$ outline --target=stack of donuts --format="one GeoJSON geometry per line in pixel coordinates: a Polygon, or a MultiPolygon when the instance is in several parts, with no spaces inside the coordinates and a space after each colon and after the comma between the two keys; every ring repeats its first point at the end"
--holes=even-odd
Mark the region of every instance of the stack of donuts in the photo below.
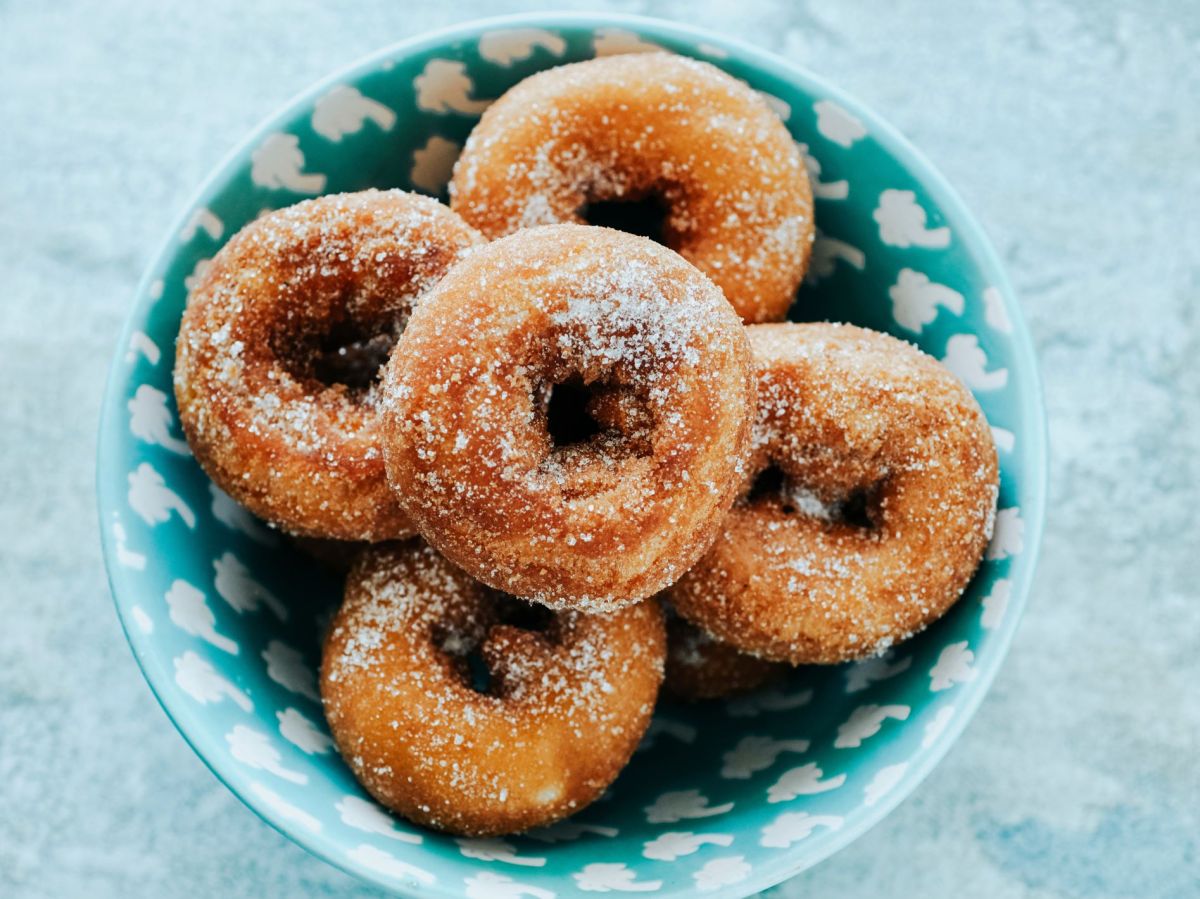
{"type": "Polygon", "coordinates": [[[196,458],[218,486],[274,526],[349,563],[343,600],[323,645],[321,692],[332,735],[352,772],[381,804],[427,827],[471,836],[517,832],[563,818],[596,799],[626,764],[648,725],[661,689],[690,701],[753,689],[796,664],[830,664],[874,655],[939,618],[962,594],[989,540],[997,494],[997,460],[990,432],[973,397],[944,367],[905,342],[848,325],[782,323],[807,267],[814,231],[811,189],[796,144],[761,95],[710,65],[664,53],[606,58],[547,70],[518,84],[484,113],[455,167],[448,205],[397,190],[327,196],[262,216],[230,239],[192,289],[179,334],[174,383],[183,426],[196,458]]]}

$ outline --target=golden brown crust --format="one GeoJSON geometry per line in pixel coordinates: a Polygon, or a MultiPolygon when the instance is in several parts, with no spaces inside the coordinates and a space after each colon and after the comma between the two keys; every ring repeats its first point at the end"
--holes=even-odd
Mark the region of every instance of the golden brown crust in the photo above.
{"type": "Polygon", "coordinates": [[[419,297],[434,284],[461,253],[483,239],[449,210],[429,199],[395,190],[322,197],[268,214],[240,230],[213,259],[190,296],[177,341],[175,388],[183,428],[198,462],[220,487],[256,514],[293,534],[349,540],[386,540],[413,534],[412,526],[388,486],[377,434],[379,389],[375,386],[354,392],[342,384],[328,386],[316,377],[321,342],[339,329],[364,336],[399,331],[419,297]]]}
{"type": "Polygon", "coordinates": [[[378,801],[419,824],[453,833],[482,836],[517,832],[564,818],[595,800],[626,764],[649,724],[663,672],[665,637],[661,608],[652,600],[602,617],[575,612],[552,613],[516,600],[501,598],[422,543],[416,541],[368,549],[348,577],[345,601],[327,637],[322,660],[321,693],[329,723],[339,749],[356,776],[378,801]],[[506,601],[524,615],[538,608],[550,621],[541,632],[505,622],[506,601]],[[474,690],[466,658],[473,651],[482,657],[491,679],[486,692],[474,690]]]}
{"type": "Polygon", "coordinates": [[[958,599],[977,567],[991,533],[998,490],[998,465],[990,429],[975,399],[947,369],[912,346],[886,335],[846,325],[783,324],[748,327],[758,369],[758,415],[755,456],[742,495],[708,554],[666,594],[674,609],[720,639],[766,658],[800,663],[831,663],[872,655],[926,627],[958,599]],[[783,485],[760,496],[748,497],[753,478],[771,465],[782,471],[783,485]],[[844,504],[861,495],[869,527],[845,521],[844,504]]]}
{"type": "Polygon", "coordinates": [[[746,322],[781,320],[785,316],[807,267],[814,233],[811,188],[803,161],[784,125],[758,93],[708,63],[668,54],[655,53],[617,56],[556,67],[523,80],[490,107],[472,133],[456,165],[450,189],[452,208],[493,239],[533,225],[585,221],[582,212],[590,202],[657,197],[668,207],[662,240],[711,277],[746,322]]]}
{"type": "Polygon", "coordinates": [[[734,498],[750,442],[754,395],[749,346],[736,314],[709,280],[676,254],[648,240],[608,229],[558,224],[523,231],[473,251],[429,294],[412,318],[386,373],[387,409],[382,430],[389,477],[421,534],[454,562],[492,587],[555,607],[603,611],[649,597],[679,577],[704,552],[734,498]],[[589,408],[603,431],[585,443],[554,446],[547,427],[548,389],[572,376],[595,389],[589,408]]]}
{"type": "Polygon", "coordinates": [[[676,615],[667,615],[667,658],[663,692],[677,699],[691,701],[723,698],[753,691],[781,677],[790,669],[787,665],[758,658],[717,640],[699,628],[676,615]]]}

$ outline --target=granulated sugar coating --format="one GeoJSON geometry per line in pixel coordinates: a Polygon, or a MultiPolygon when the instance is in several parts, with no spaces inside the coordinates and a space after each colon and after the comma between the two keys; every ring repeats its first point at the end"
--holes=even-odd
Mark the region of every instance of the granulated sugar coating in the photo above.
{"type": "Polygon", "coordinates": [[[958,599],[975,570],[991,536],[998,490],[998,464],[990,428],[973,397],[948,369],[910,345],[889,336],[846,325],[780,324],[748,327],[758,372],[758,411],[753,459],[743,493],[709,552],[666,595],[675,610],[717,638],[768,659],[800,663],[831,663],[874,655],[929,625],[958,599]],[[779,482],[764,491],[761,473],[777,470],[779,482]]]}
{"type": "Polygon", "coordinates": [[[726,643],[720,642],[701,629],[675,614],[667,608],[667,660],[663,691],[676,698],[690,701],[722,698],[752,691],[784,675],[790,669],[787,665],[762,659],[742,652],[726,643]]]}
{"type": "Polygon", "coordinates": [[[803,161],[784,125],[758,93],[708,63],[669,54],[655,53],[616,56],[557,67],[526,78],[491,105],[471,134],[456,165],[450,189],[453,209],[493,239],[534,225],[585,221],[588,204],[653,198],[666,207],[662,241],[711,277],[746,323],[783,319],[806,270],[814,233],[811,188],[803,161]]]}
{"type": "Polygon", "coordinates": [[[754,411],[753,371],[745,329],[713,283],[676,254],[648,240],[604,228],[557,225],[529,229],[474,250],[430,293],[414,314],[387,371],[383,436],[388,475],[420,532],[454,562],[492,587],[558,608],[599,611],[621,607],[655,593],[681,576],[709,545],[743,478],[754,411]],[[592,391],[585,404],[599,431],[589,440],[556,446],[548,429],[548,410],[554,386],[572,379],[592,391]]]}
{"type": "Polygon", "coordinates": [[[331,627],[322,657],[321,693],[330,727],[342,754],[361,783],[380,803],[423,825],[460,834],[483,836],[516,832],[564,818],[594,801],[625,766],[648,726],[663,673],[665,638],[661,607],[653,600],[601,616],[572,612],[557,613],[491,592],[420,541],[365,550],[348,577],[345,601],[331,627]],[[473,655],[485,664],[490,681],[482,691],[473,686],[468,657],[473,655]]]}
{"type": "Polygon", "coordinates": [[[175,388],[183,428],[196,459],[219,486],[256,514],[294,534],[350,540],[385,540],[413,534],[411,525],[388,486],[377,434],[380,392],[374,383],[356,387],[321,381],[323,361],[331,355],[337,371],[337,345],[365,341],[386,346],[401,332],[414,305],[465,250],[483,239],[447,208],[429,199],[395,190],[320,197],[264,216],[239,231],[211,261],[189,299],[177,341],[175,388]]]}

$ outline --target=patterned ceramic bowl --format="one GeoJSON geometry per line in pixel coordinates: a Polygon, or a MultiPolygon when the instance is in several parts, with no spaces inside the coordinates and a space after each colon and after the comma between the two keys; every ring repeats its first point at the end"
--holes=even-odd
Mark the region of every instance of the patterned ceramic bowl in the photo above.
{"type": "Polygon", "coordinates": [[[1033,353],[1009,285],[980,228],[945,182],[900,135],[860,104],[785,61],[715,35],[664,22],[611,16],[544,15],[475,23],[392,47],[314,87],[256,130],[215,172],[171,232],[140,287],[111,372],[101,426],[98,481],[104,548],[115,601],[134,653],[168,715],[217,776],[268,822],[315,854],[376,884],[415,895],[548,898],[609,891],[742,896],[776,883],[830,855],[886,815],[941,759],[982,699],[1009,645],[1028,592],[1045,503],[1044,419],[1033,353]],[[663,705],[633,762],[601,801],[557,827],[515,838],[468,841],[420,831],[370,803],[333,750],[316,692],[318,635],[339,597],[339,581],[217,491],[191,457],[178,428],[171,385],[173,345],[189,285],[227,238],[259,213],[327,192],[398,186],[441,196],[459,148],[488,101],[537,70],[598,55],[663,48],[711,61],[766,94],[809,157],[820,229],[811,274],[792,311],[797,320],[844,320],[896,333],[944,361],[973,389],[994,428],[1003,473],[996,535],[966,596],[940,623],[883,658],[843,667],[800,669],[781,687],[729,702],[685,707],[663,705]]]}

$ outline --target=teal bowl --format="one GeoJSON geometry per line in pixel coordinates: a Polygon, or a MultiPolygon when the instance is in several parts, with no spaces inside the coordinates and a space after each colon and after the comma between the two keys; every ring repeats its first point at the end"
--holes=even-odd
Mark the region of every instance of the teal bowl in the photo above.
{"type": "Polygon", "coordinates": [[[545,898],[606,891],[744,896],[784,880],[846,845],[883,817],[930,772],[966,725],[1001,665],[1027,598],[1042,528],[1047,478],[1044,416],[1034,354],[1009,283],[978,224],[927,161],[875,113],[800,68],[722,36],[666,22],[617,16],[548,14],[477,22],[393,46],[318,84],[264,123],[216,169],[170,232],[140,285],[110,373],[101,425],[97,477],[103,544],[113,596],[131,647],[162,707],[211,770],[264,820],[318,856],[381,887],[412,895],[545,898]],[[453,159],[487,102],[535,71],[595,55],[659,47],[706,59],[767,94],[811,159],[819,234],[811,274],[792,310],[796,320],[837,319],[892,332],[946,362],[973,391],[994,428],[1002,469],[996,535],[968,592],[943,620],[883,658],[847,666],[798,669],[782,686],[724,703],[661,707],[640,751],[604,798],[560,826],[518,837],[470,841],[421,831],[372,804],[333,749],[316,692],[319,635],[339,597],[339,581],[216,490],[193,459],[181,437],[172,395],[173,347],[189,284],[228,237],[259,214],[322,193],[397,186],[443,196],[453,159]]]}

